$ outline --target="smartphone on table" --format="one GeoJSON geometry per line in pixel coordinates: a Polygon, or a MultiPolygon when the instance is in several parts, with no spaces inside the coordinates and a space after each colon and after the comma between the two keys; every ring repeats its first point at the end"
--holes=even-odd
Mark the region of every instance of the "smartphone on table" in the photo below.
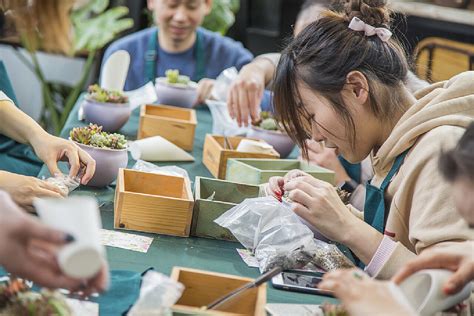
{"type": "Polygon", "coordinates": [[[325,291],[317,288],[318,284],[321,282],[325,272],[320,272],[297,270],[286,270],[272,278],[272,284],[274,288],[291,291],[307,293],[312,294],[329,296],[333,296],[332,291],[325,291]]]}

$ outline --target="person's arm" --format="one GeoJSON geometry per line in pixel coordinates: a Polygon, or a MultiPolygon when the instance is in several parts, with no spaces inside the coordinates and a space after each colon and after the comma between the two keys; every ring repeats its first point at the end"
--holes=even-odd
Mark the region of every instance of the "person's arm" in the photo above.
{"type": "Polygon", "coordinates": [[[276,64],[273,61],[275,54],[265,54],[257,57],[250,63],[242,67],[237,78],[232,84],[229,90],[227,101],[229,112],[231,117],[237,120],[239,125],[248,125],[248,118],[250,117],[253,122],[259,120],[260,106],[265,87],[272,79],[276,68],[276,64]]]}
{"type": "Polygon", "coordinates": [[[80,183],[87,184],[92,177],[95,171],[95,162],[91,156],[70,141],[50,135],[45,131],[31,118],[16,107],[11,101],[0,101],[0,134],[3,134],[21,143],[30,144],[39,158],[47,165],[52,175],[60,172],[56,162],[67,156],[70,166],[70,176],[76,177],[81,169],[81,164],[87,167],[80,183]]]}
{"type": "Polygon", "coordinates": [[[46,132],[30,117],[17,108],[11,101],[4,100],[0,102],[0,133],[9,137],[21,143],[33,145],[40,139],[49,136],[46,132]]]}

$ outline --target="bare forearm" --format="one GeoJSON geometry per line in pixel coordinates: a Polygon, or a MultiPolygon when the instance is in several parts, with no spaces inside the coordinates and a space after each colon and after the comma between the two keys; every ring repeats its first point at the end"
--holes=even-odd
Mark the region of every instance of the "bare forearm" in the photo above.
{"type": "Polygon", "coordinates": [[[384,236],[375,229],[360,219],[356,219],[356,220],[350,227],[349,231],[341,242],[351,249],[354,253],[364,264],[368,264],[376,252],[384,236]]]}
{"type": "Polygon", "coordinates": [[[47,133],[30,117],[17,108],[15,105],[8,101],[0,101],[0,133],[9,137],[21,143],[28,143],[34,146],[35,139],[43,136],[47,133]]]}
{"type": "Polygon", "coordinates": [[[264,54],[256,57],[256,58],[248,65],[254,68],[258,68],[261,73],[264,74],[265,81],[265,85],[268,85],[273,78],[274,74],[276,70],[277,59],[279,59],[275,57],[280,54],[271,53],[269,54],[264,54]]]}

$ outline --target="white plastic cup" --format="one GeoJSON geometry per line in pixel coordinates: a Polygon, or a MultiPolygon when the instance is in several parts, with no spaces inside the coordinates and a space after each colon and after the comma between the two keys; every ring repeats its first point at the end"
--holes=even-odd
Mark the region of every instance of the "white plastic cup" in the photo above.
{"type": "Polygon", "coordinates": [[[428,269],[417,272],[408,278],[399,285],[400,290],[417,313],[422,316],[429,315],[446,310],[460,303],[471,295],[472,288],[472,284],[468,283],[462,290],[455,294],[451,295],[444,294],[443,287],[446,282],[453,272],[451,271],[440,269],[428,269]]]}
{"type": "Polygon", "coordinates": [[[247,139],[242,139],[237,147],[237,151],[242,152],[258,153],[262,153],[271,154],[275,152],[274,147],[266,143],[258,141],[247,139]]]}
{"type": "Polygon", "coordinates": [[[194,161],[194,158],[188,153],[174,144],[164,138],[160,136],[154,136],[134,141],[129,143],[129,149],[134,160],[157,161],[194,161]]]}
{"type": "Polygon", "coordinates": [[[95,198],[87,196],[75,196],[62,199],[41,198],[34,199],[34,205],[39,216],[42,222],[55,229],[68,233],[74,237],[74,241],[62,247],[58,253],[58,263],[63,273],[71,277],[81,279],[88,279],[96,275],[100,270],[105,259],[105,251],[100,241],[100,230],[102,226],[101,221],[98,204],[95,198]]]}

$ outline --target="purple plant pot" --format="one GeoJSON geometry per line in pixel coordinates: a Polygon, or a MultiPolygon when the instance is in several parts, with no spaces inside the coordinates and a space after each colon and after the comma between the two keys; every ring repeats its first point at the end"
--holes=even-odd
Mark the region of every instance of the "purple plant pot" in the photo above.
{"type": "Polygon", "coordinates": [[[86,98],[84,101],[82,106],[83,108],[85,119],[88,122],[102,126],[104,131],[109,132],[115,132],[119,130],[128,120],[130,116],[131,112],[129,103],[105,103],[92,100],[86,98]]]}
{"type": "Polygon", "coordinates": [[[292,151],[295,145],[289,136],[285,133],[274,131],[265,130],[258,127],[252,126],[247,133],[247,137],[252,138],[260,139],[265,141],[269,144],[273,146],[276,151],[280,154],[280,158],[286,158],[292,151]]]}
{"type": "Polygon", "coordinates": [[[126,168],[128,163],[128,156],[127,149],[115,149],[99,148],[75,142],[78,146],[89,154],[96,162],[96,169],[93,177],[87,185],[95,187],[104,187],[116,180],[118,174],[119,168],[126,168]]]}
{"type": "Polygon", "coordinates": [[[179,107],[190,108],[193,106],[196,101],[198,96],[197,91],[197,83],[192,82],[188,85],[179,85],[181,84],[172,85],[164,82],[163,78],[157,78],[155,86],[157,95],[157,102],[160,104],[170,105],[179,107]]]}

